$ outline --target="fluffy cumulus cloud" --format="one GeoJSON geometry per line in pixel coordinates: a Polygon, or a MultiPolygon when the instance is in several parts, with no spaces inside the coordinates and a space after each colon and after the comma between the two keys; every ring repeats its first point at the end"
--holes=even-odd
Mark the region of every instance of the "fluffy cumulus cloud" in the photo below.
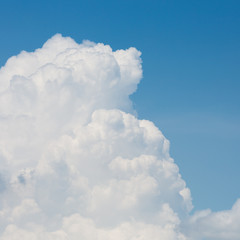
{"type": "Polygon", "coordinates": [[[70,38],[56,35],[34,52],[22,52],[18,55],[10,58],[0,72],[0,223],[0,240],[26,239],[73,240],[150,240],[223,239],[239,239],[240,204],[238,200],[231,210],[216,213],[206,210],[192,214],[191,194],[180,174],[177,166],[169,155],[169,142],[151,121],[136,119],[129,96],[135,91],[142,76],[140,53],[135,48],[113,51],[109,45],[97,44],[88,41],[78,44],[70,38]]]}

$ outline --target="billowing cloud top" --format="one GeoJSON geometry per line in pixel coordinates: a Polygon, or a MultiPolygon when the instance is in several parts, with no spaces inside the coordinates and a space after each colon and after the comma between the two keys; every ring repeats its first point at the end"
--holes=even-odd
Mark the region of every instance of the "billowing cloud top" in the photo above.
{"type": "Polygon", "coordinates": [[[133,48],[115,51],[106,45],[93,43],[88,41],[78,44],[70,38],[65,38],[58,34],[46,42],[42,48],[30,53],[22,52],[17,56],[10,58],[0,72],[0,229],[0,240],[30,239],[113,240],[151,240],[218,239],[239,239],[240,229],[236,221],[240,222],[240,202],[236,202],[232,210],[215,213],[205,210],[189,216],[192,207],[190,191],[182,179],[178,168],[169,154],[169,142],[151,121],[139,120],[132,114],[132,106],[129,97],[136,89],[142,75],[140,52],[133,48]]]}

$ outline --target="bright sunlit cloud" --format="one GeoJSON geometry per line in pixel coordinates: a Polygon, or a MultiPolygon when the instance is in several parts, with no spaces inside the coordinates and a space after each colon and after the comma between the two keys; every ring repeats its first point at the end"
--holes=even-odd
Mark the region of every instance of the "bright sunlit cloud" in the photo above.
{"type": "Polygon", "coordinates": [[[8,60],[5,66],[0,69],[0,231],[0,240],[31,239],[125,240],[134,240],[221,239],[239,239],[240,205],[238,200],[231,210],[213,213],[208,209],[191,215],[192,205],[191,194],[180,174],[178,167],[169,154],[169,142],[152,122],[145,120],[140,120],[135,116],[129,96],[135,91],[142,76],[141,53],[134,48],[123,50],[113,51],[110,46],[85,41],[81,44],[57,34],[46,42],[42,48],[30,53],[24,51],[8,60]]]}

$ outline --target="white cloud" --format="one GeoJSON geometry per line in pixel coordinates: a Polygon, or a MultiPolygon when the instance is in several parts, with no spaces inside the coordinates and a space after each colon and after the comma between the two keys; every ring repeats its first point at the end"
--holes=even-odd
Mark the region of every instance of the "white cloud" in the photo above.
{"type": "Polygon", "coordinates": [[[233,210],[217,213],[205,211],[188,216],[192,208],[191,194],[180,174],[177,166],[169,155],[169,142],[152,122],[145,120],[138,120],[135,116],[129,96],[135,91],[142,76],[140,52],[133,48],[115,51],[106,45],[93,43],[88,41],[78,44],[70,38],[65,38],[60,35],[56,35],[33,53],[22,52],[17,56],[10,58],[0,72],[0,195],[0,239],[39,239],[125,240],[137,240],[160,239],[167,240],[200,239],[204,237],[228,239],[236,239],[238,232],[237,223],[231,224],[235,220],[239,222],[239,204],[234,205],[233,210]]]}
{"type": "Polygon", "coordinates": [[[186,224],[186,228],[190,235],[194,237],[194,239],[236,239],[236,240],[240,239],[240,200],[239,198],[233,206],[231,210],[228,210],[216,212],[211,212],[210,209],[197,212],[192,216],[186,224]]]}

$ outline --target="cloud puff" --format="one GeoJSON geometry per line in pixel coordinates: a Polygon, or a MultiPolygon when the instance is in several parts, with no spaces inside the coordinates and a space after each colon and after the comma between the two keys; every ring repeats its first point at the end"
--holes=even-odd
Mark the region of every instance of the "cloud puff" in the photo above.
{"type": "Polygon", "coordinates": [[[240,239],[240,200],[239,198],[230,210],[221,211],[217,212],[213,212],[209,209],[197,212],[192,216],[189,219],[185,224],[185,227],[189,235],[194,239],[217,239],[240,239]]]}
{"type": "Polygon", "coordinates": [[[137,240],[160,239],[167,240],[200,239],[207,237],[218,239],[237,239],[239,232],[236,221],[239,221],[239,203],[234,204],[233,210],[216,213],[203,211],[190,216],[192,207],[190,191],[179,173],[179,169],[169,154],[169,142],[152,122],[145,120],[137,120],[129,96],[135,91],[142,76],[140,53],[134,48],[114,51],[107,45],[93,43],[88,41],[78,44],[70,38],[65,38],[58,34],[46,42],[42,48],[30,53],[22,51],[18,56],[10,58],[0,72],[0,235],[0,239],[60,239],[137,240]]]}

